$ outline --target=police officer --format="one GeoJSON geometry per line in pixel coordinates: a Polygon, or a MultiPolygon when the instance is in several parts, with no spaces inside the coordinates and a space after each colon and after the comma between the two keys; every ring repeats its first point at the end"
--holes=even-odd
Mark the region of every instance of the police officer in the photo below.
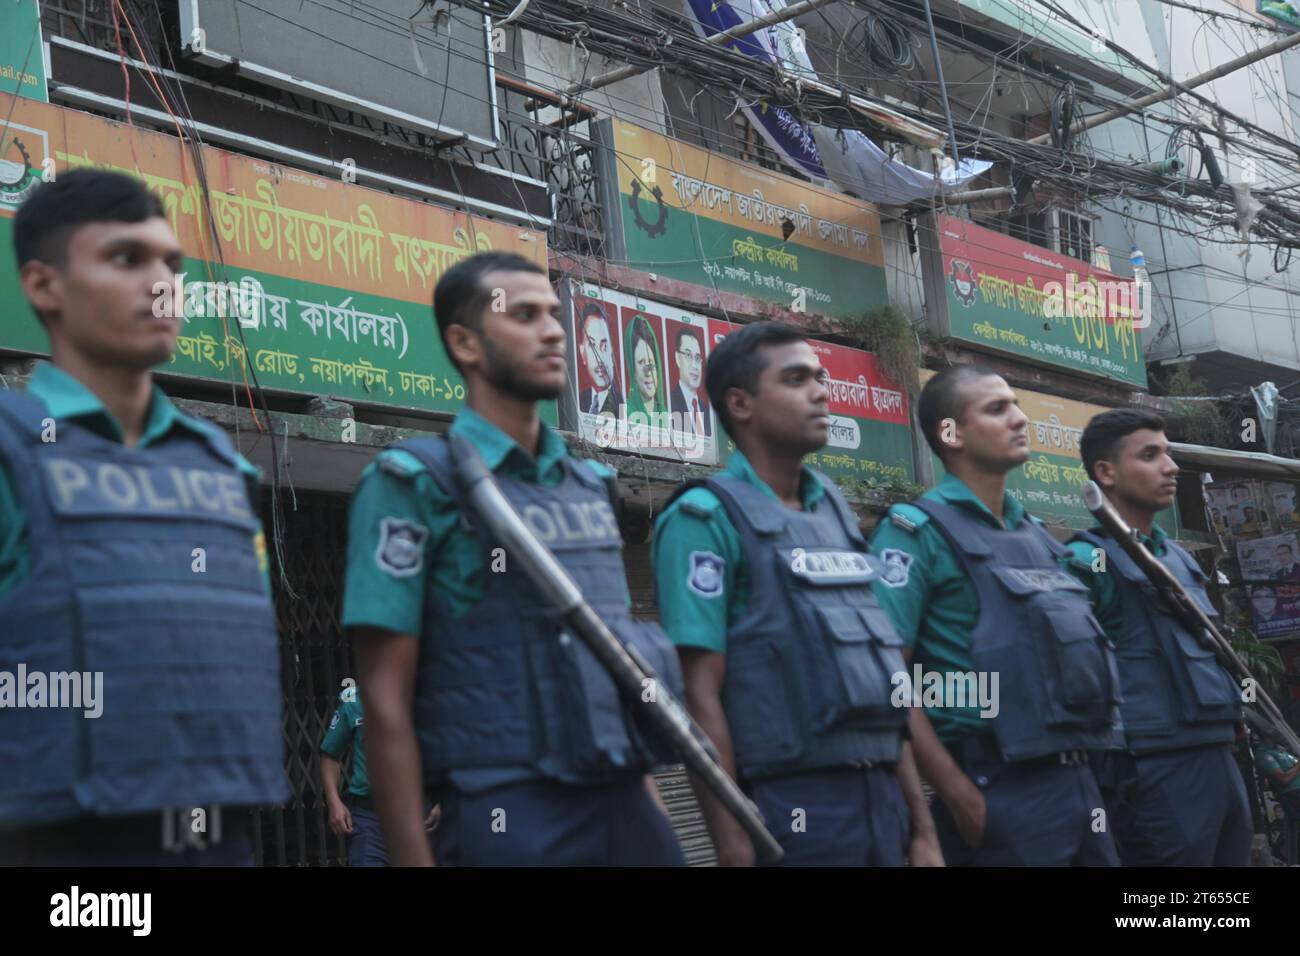
{"type": "Polygon", "coordinates": [[[948,865],[1116,865],[1116,855],[1097,784],[1086,762],[1086,751],[1112,743],[1118,690],[1112,653],[1088,605],[1085,587],[1059,566],[1066,552],[1005,488],[1007,475],[1029,458],[1027,419],[1002,377],[965,365],[940,371],[925,384],[917,403],[918,425],[946,471],[938,485],[912,503],[892,507],[873,535],[872,550],[895,571],[872,586],[905,642],[913,680],[912,739],[921,773],[938,792],[933,814],[948,865]]]}
{"type": "Polygon", "coordinates": [[[1284,831],[1283,835],[1284,861],[1289,867],[1300,862],[1300,762],[1295,755],[1276,742],[1262,742],[1253,751],[1256,766],[1259,772],[1267,781],[1275,797],[1282,807],[1284,815],[1284,831]]]}
{"type": "Polygon", "coordinates": [[[244,807],[279,803],[289,796],[284,773],[277,638],[266,573],[265,543],[249,494],[257,475],[220,430],[181,413],[152,381],[151,369],[172,357],[181,320],[166,307],[183,254],[159,200],[134,178],[102,170],[73,171],[39,187],[14,218],[14,241],[23,293],[49,334],[52,362],[39,364],[25,393],[0,391],[0,689],[0,851],[4,862],[34,865],[252,864],[244,807]],[[5,678],[24,700],[4,695],[5,678]],[[60,687],[60,700],[37,693],[60,687]]]}
{"type": "MultiPolygon", "coordinates": [[[[913,864],[941,864],[936,835],[905,735],[907,711],[894,703],[895,675],[904,675],[900,639],[872,595],[869,583],[878,572],[856,518],[833,482],[804,464],[804,456],[826,445],[829,425],[827,372],[800,329],[774,322],[758,322],[730,334],[714,349],[707,366],[706,385],[710,402],[737,446],[723,473],[682,486],[657,521],[652,553],[662,619],[681,656],[689,709],[718,749],[724,768],[742,783],[784,849],[786,864],[901,866],[910,848],[913,864]]],[[[749,837],[708,791],[695,788],[722,865],[752,865],[755,853],[749,837]]]]}
{"type": "MultiPolygon", "coordinates": [[[[1253,828],[1246,789],[1233,753],[1235,726],[1241,718],[1241,689],[1162,598],[1135,562],[1098,526],[1074,536],[1068,568],[1087,584],[1097,618],[1116,647],[1122,694],[1123,747],[1105,754],[1097,771],[1107,796],[1120,860],[1127,866],[1248,866],[1253,828]]],[[[1218,616],[1205,591],[1206,577],[1194,559],[1153,522],[1157,514],[1174,503],[1179,468],[1170,456],[1163,417],[1149,411],[1116,408],[1093,417],[1082,434],[1081,453],[1085,469],[1144,543],[1210,617],[1218,616]]]]}
{"type": "MultiPolygon", "coordinates": [[[[648,771],[660,756],[584,643],[567,633],[523,572],[463,508],[442,439],[420,439],[383,451],[364,473],[352,504],[344,619],[355,640],[368,737],[370,777],[391,857],[398,866],[431,862],[421,827],[421,783],[441,801],[442,818],[434,839],[437,863],[472,865],[681,865],[684,859],[648,771]]],[[[442,276],[434,293],[434,309],[444,347],[466,381],[466,404],[450,428],[476,446],[506,497],[563,564],[612,631],[639,650],[671,686],[681,686],[675,656],[662,630],[631,618],[618,528],[611,502],[613,473],[594,462],[570,458],[563,440],[539,419],[537,402],[556,398],[566,385],[565,332],[558,318],[560,304],[542,269],[518,255],[486,252],[459,263],[442,276]]]]}
{"type": "Polygon", "coordinates": [[[350,836],[348,847],[348,864],[354,867],[374,866],[379,867],[388,865],[388,857],[377,817],[369,793],[369,783],[366,770],[362,708],[355,685],[348,685],[340,691],[336,708],[320,746],[320,777],[329,813],[329,826],[337,836],[350,836]],[[352,770],[347,804],[339,795],[341,761],[349,748],[353,751],[352,770]]]}

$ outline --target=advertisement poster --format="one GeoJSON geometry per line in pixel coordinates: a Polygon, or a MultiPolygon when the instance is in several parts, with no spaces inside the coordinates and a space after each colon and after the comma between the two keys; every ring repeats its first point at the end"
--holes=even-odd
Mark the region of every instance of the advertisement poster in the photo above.
{"type": "Polygon", "coordinates": [[[1144,387],[1148,383],[1141,339],[1135,320],[1140,320],[1140,299],[1131,282],[1084,262],[948,215],[928,216],[917,231],[923,247],[928,308],[932,310],[937,334],[962,340],[976,346],[1144,387]]]}
{"type": "Polygon", "coordinates": [[[1261,639],[1290,633],[1300,629],[1300,584],[1262,584],[1249,587],[1255,634],[1261,639]]]}
{"type": "Polygon", "coordinates": [[[1218,533],[1236,537],[1253,537],[1268,533],[1274,529],[1261,483],[1250,481],[1210,486],[1207,492],[1210,522],[1218,533]]]}
{"type": "Polygon", "coordinates": [[[709,342],[707,320],[703,316],[633,295],[573,281],[569,282],[572,397],[577,416],[575,431],[585,440],[603,448],[701,464],[714,464],[718,460],[715,420],[704,387],[703,376],[709,342]]]}
{"type": "Polygon", "coordinates": [[[1239,564],[1243,580],[1250,581],[1294,582],[1300,585],[1300,563],[1296,563],[1300,550],[1295,533],[1236,541],[1236,545],[1239,564]]]}
{"type": "Polygon", "coordinates": [[[1272,512],[1278,522],[1279,529],[1287,529],[1300,527],[1300,515],[1297,514],[1295,486],[1287,483],[1277,482],[1268,482],[1266,486],[1266,491],[1272,506],[1272,512]]]}

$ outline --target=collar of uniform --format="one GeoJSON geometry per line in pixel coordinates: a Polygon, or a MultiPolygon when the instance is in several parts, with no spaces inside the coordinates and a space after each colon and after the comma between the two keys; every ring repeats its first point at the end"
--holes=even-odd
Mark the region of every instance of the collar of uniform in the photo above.
{"type": "Polygon", "coordinates": [[[550,483],[568,452],[563,440],[544,422],[540,422],[539,451],[536,459],[501,430],[466,405],[457,415],[449,431],[464,437],[475,445],[488,468],[494,472],[501,471],[528,481],[550,483]]]}
{"type": "MultiPolygon", "coordinates": [[[[761,479],[741,451],[737,448],[731,454],[726,465],[725,472],[739,478],[759,488],[774,499],[779,500],[774,490],[761,479]]],[[[805,511],[811,511],[817,502],[826,494],[821,483],[805,464],[801,470],[799,492],[801,503],[805,511]]]]}
{"type": "MultiPolygon", "coordinates": [[[[1167,532],[1158,525],[1153,524],[1152,533],[1149,537],[1139,533],[1138,540],[1156,556],[1162,556],[1166,550],[1167,532]]],[[[1104,537],[1107,536],[1107,532],[1099,525],[1094,525],[1091,531],[1104,537]]]]}
{"type": "Polygon", "coordinates": [[[988,508],[962,480],[950,472],[946,472],[934,491],[937,495],[949,503],[977,512],[993,526],[1013,530],[1018,527],[1025,517],[1025,508],[1009,491],[1004,491],[1003,506],[1004,523],[1000,523],[988,508]]]}
{"type": "MultiPolygon", "coordinates": [[[[76,378],[51,363],[42,361],[38,363],[28,385],[28,392],[43,401],[54,420],[85,419],[84,424],[103,436],[119,442],[124,439],[120,424],[109,412],[98,397],[76,378]]],[[[144,431],[138,446],[144,447],[159,441],[177,424],[189,426],[188,421],[182,416],[162,390],[155,384],[152,389],[152,397],[144,431]]]]}

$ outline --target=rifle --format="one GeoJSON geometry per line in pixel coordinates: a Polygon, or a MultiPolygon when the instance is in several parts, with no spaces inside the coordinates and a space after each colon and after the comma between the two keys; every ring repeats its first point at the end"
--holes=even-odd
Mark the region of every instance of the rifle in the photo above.
{"type": "Polygon", "coordinates": [[[749,834],[761,862],[778,862],[783,856],[783,849],[766,829],[757,808],[719,764],[715,747],[636,649],[619,641],[586,601],[569,574],[519,516],[495,482],[476,448],[461,435],[448,436],[457,480],[466,501],[496,539],[518,563],[535,586],[564,617],[567,624],[588,647],[609,674],[622,695],[677,752],[689,770],[696,774],[749,834]],[[646,701],[643,689],[652,685],[656,691],[646,701]]]}
{"type": "Polygon", "coordinates": [[[1276,705],[1240,659],[1224,636],[1168,569],[1140,542],[1094,481],[1089,481],[1083,486],[1081,494],[1085,505],[1104,528],[1134,561],[1201,643],[1214,652],[1219,662],[1239,683],[1249,679],[1255,690],[1255,705],[1275,731],[1294,752],[1300,753],[1300,739],[1286,722],[1276,705]]]}

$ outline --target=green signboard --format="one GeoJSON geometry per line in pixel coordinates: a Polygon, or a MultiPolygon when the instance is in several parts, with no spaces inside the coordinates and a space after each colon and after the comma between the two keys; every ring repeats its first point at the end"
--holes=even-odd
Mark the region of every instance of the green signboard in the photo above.
{"type": "MultiPolygon", "coordinates": [[[[0,92],[14,94],[44,102],[48,102],[39,6],[38,0],[0,0],[0,55],[0,92]]],[[[0,160],[6,159],[4,151],[0,151],[0,160]]],[[[0,167],[0,178],[4,171],[0,167]]]]}
{"type": "Polygon", "coordinates": [[[854,318],[888,302],[879,214],[871,204],[709,152],[616,119],[602,122],[597,128],[609,257],[631,268],[777,304],[793,311],[854,318]]]}
{"type": "Polygon", "coordinates": [[[950,216],[932,214],[919,223],[929,322],[936,335],[960,339],[976,347],[1096,376],[1103,376],[1144,389],[1147,379],[1140,332],[1149,296],[1149,284],[1139,285],[1077,260],[950,216]]]}
{"type": "MultiPolygon", "coordinates": [[[[464,385],[444,352],[431,307],[432,288],[446,269],[476,252],[498,249],[518,252],[544,265],[547,252],[542,234],[210,148],[203,151],[211,192],[206,198],[198,185],[192,154],[183,153],[175,137],[125,126],[90,114],[10,97],[0,97],[0,109],[13,109],[12,135],[24,144],[26,170],[22,190],[0,192],[0,350],[39,353],[48,351],[46,336],[20,293],[12,250],[12,213],[42,178],[34,173],[50,162],[60,175],[77,166],[107,166],[140,175],[162,199],[166,214],[187,253],[183,274],[173,286],[154,290],[156,312],[183,316],[175,356],[159,370],[242,385],[256,383],[265,388],[426,411],[454,413],[464,403],[464,385]]],[[[554,403],[546,403],[543,414],[551,423],[557,419],[554,403]]]]}

